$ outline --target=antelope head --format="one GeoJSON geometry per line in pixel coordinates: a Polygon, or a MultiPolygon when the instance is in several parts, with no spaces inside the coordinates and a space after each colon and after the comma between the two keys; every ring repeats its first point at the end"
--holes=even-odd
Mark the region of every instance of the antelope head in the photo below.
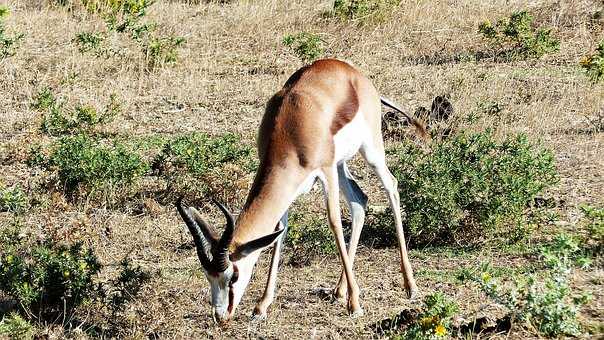
{"type": "Polygon", "coordinates": [[[222,212],[226,219],[226,226],[220,239],[214,230],[194,207],[183,207],[181,198],[176,203],[177,209],[193,237],[196,251],[204,272],[210,284],[211,292],[211,302],[214,319],[226,324],[233,315],[249,283],[254,266],[261,250],[274,242],[284,230],[283,228],[273,233],[237,246],[231,245],[235,228],[235,219],[225,206],[216,200],[211,200],[222,212]]]}

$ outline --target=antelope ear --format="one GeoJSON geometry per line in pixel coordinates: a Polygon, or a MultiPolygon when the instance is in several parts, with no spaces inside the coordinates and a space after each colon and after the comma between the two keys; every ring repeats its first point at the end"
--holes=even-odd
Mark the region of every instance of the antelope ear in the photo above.
{"type": "Polygon", "coordinates": [[[268,235],[259,238],[248,242],[242,245],[238,246],[235,250],[230,256],[232,261],[235,261],[244,257],[258,250],[268,246],[277,240],[277,239],[283,232],[286,228],[281,228],[281,229],[268,235]]]}

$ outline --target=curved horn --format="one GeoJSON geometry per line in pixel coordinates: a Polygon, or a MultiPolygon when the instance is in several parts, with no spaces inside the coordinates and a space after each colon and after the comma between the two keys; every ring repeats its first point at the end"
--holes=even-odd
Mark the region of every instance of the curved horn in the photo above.
{"type": "Polygon", "coordinates": [[[212,202],[224,213],[226,219],[226,223],[225,230],[222,236],[218,242],[215,259],[217,268],[221,271],[225,271],[228,266],[230,260],[229,259],[228,248],[232,240],[235,224],[234,218],[232,215],[224,205],[218,201],[212,198],[212,202]]]}
{"type": "Polygon", "coordinates": [[[199,260],[204,268],[208,269],[212,267],[212,263],[208,257],[208,248],[209,246],[201,231],[199,227],[191,215],[188,208],[185,208],[182,204],[182,196],[176,201],[176,206],[178,211],[188,228],[193,238],[199,260]]]}
{"type": "Polygon", "coordinates": [[[215,249],[218,244],[219,239],[214,230],[205,220],[200,212],[194,207],[188,207],[193,219],[197,224],[200,228],[202,233],[206,240],[211,244],[212,250],[215,249]]]}

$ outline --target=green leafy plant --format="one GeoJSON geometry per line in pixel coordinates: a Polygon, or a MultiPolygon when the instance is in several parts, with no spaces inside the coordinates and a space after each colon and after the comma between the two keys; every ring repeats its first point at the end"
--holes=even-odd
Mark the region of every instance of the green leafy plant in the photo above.
{"type": "Polygon", "coordinates": [[[551,35],[551,29],[545,28],[534,28],[534,18],[528,11],[518,11],[511,14],[509,18],[500,19],[496,24],[486,21],[480,24],[477,31],[492,44],[498,55],[503,56],[509,59],[534,58],[538,58],[546,54],[552,53],[559,50],[559,41],[551,35]]]}
{"type": "Polygon", "coordinates": [[[0,321],[0,337],[5,336],[11,339],[33,339],[34,332],[34,328],[29,322],[24,319],[17,313],[14,312],[4,316],[0,321]]]}
{"type": "Polygon", "coordinates": [[[242,161],[249,161],[248,157],[252,154],[251,148],[242,145],[239,137],[233,134],[225,134],[220,136],[212,137],[204,133],[193,133],[185,135],[179,136],[168,142],[164,145],[162,152],[156,157],[154,162],[156,166],[167,165],[176,169],[198,175],[202,175],[220,167],[227,163],[242,161]]]}
{"type": "Polygon", "coordinates": [[[358,21],[363,23],[371,20],[376,21],[383,21],[392,12],[394,8],[400,4],[400,0],[335,0],[332,10],[327,14],[329,15],[346,20],[358,21]]]}
{"type": "Polygon", "coordinates": [[[501,142],[496,141],[490,131],[478,133],[461,133],[450,139],[433,142],[429,150],[422,149],[411,143],[404,143],[390,151],[392,162],[391,167],[398,181],[401,200],[412,242],[440,244],[454,242],[461,244],[480,242],[499,236],[511,241],[526,237],[526,230],[522,228],[526,217],[525,211],[537,195],[558,181],[552,153],[536,145],[531,144],[524,134],[509,137],[501,142]]]}
{"type": "Polygon", "coordinates": [[[115,30],[119,32],[126,32],[131,30],[139,24],[141,18],[145,16],[148,9],[155,1],[153,0],[118,0],[106,1],[103,7],[102,1],[91,1],[87,1],[89,7],[93,2],[97,3],[96,8],[101,10],[106,8],[106,19],[109,30],[115,30]]]}
{"type": "Polygon", "coordinates": [[[64,313],[70,315],[74,308],[92,296],[95,286],[92,279],[100,271],[100,265],[90,249],[86,249],[79,243],[71,245],[59,245],[49,242],[38,245],[26,245],[14,236],[5,237],[0,255],[0,289],[16,300],[21,310],[29,316],[33,318],[38,316],[49,317],[64,313]]]}
{"type": "Polygon", "coordinates": [[[551,337],[566,335],[579,335],[581,328],[577,318],[579,308],[590,298],[585,295],[578,296],[573,295],[568,283],[568,278],[558,271],[554,272],[539,280],[533,275],[515,281],[511,288],[506,288],[500,284],[487,273],[483,273],[481,279],[477,280],[483,290],[491,299],[507,308],[513,320],[518,320],[530,326],[528,328],[537,330],[541,334],[551,337]]]}
{"type": "Polygon", "coordinates": [[[416,321],[409,325],[405,332],[392,338],[396,339],[433,339],[446,338],[451,334],[452,328],[451,323],[453,318],[459,309],[456,303],[445,296],[443,293],[438,292],[425,296],[423,303],[424,305],[422,311],[418,316],[416,321]]]}
{"type": "Polygon", "coordinates": [[[125,306],[135,298],[143,287],[149,281],[151,277],[149,273],[145,271],[139,266],[134,266],[128,258],[124,258],[120,263],[120,270],[118,276],[106,283],[103,292],[103,296],[113,315],[124,310],[125,306]]]}
{"type": "Polygon", "coordinates": [[[182,37],[172,36],[164,36],[162,37],[153,37],[144,42],[143,47],[146,57],[147,63],[150,68],[154,68],[165,63],[172,63],[176,62],[178,54],[177,49],[184,44],[186,40],[182,37]]]}
{"type": "Polygon", "coordinates": [[[126,257],[120,262],[119,269],[115,278],[100,283],[97,276],[103,269],[92,249],[84,247],[81,243],[65,244],[50,238],[40,242],[35,242],[29,239],[20,228],[16,227],[0,231],[0,291],[14,299],[17,303],[20,315],[14,314],[13,321],[8,320],[0,322],[0,335],[6,327],[15,328],[12,324],[28,323],[20,317],[24,316],[28,320],[57,322],[59,320],[68,320],[82,306],[106,307],[111,312],[111,322],[116,322],[118,314],[123,311],[126,304],[134,300],[151,276],[139,266],[133,266],[126,257]],[[5,323],[11,321],[11,327],[5,323]]]}
{"type": "Polygon", "coordinates": [[[583,69],[592,82],[598,82],[604,80],[604,40],[602,40],[596,49],[595,53],[585,57],[580,61],[580,65],[583,69]]]}
{"type": "Polygon", "coordinates": [[[604,245],[604,208],[600,208],[586,205],[583,205],[579,207],[582,211],[586,220],[586,228],[588,232],[586,239],[584,241],[585,243],[592,244],[595,249],[596,247],[596,253],[601,256],[604,245]]]}
{"type": "Polygon", "coordinates": [[[0,211],[6,211],[14,213],[20,213],[24,212],[27,208],[29,203],[27,196],[18,186],[15,186],[11,188],[0,188],[0,211]]]}
{"type": "Polygon", "coordinates": [[[51,89],[46,86],[39,91],[34,100],[32,104],[32,108],[40,111],[47,110],[56,105],[57,101],[51,89]]]}
{"type": "Polygon", "coordinates": [[[323,41],[318,35],[312,33],[304,32],[299,32],[301,33],[286,35],[283,39],[283,44],[288,47],[290,47],[293,51],[301,60],[305,62],[309,62],[316,59],[321,56],[324,52],[323,41]]]}
{"type": "Polygon", "coordinates": [[[66,109],[64,104],[58,101],[49,88],[43,88],[35,99],[32,107],[37,110],[45,111],[41,125],[41,130],[46,133],[52,136],[85,132],[91,132],[96,126],[111,122],[121,110],[121,106],[115,95],[111,95],[109,101],[104,110],[100,112],[92,106],[88,105],[82,105],[76,106],[74,111],[70,112],[66,109]]]}
{"type": "Polygon", "coordinates": [[[19,42],[23,39],[25,35],[21,33],[15,35],[9,36],[4,25],[3,19],[9,14],[9,10],[7,6],[3,5],[0,5],[0,60],[1,60],[14,55],[17,46],[19,42]]]}
{"type": "Polygon", "coordinates": [[[288,230],[286,240],[285,238],[286,245],[292,248],[292,256],[289,263],[300,265],[304,265],[317,256],[336,254],[337,251],[333,234],[325,221],[309,215],[302,215],[293,211],[288,218],[288,230]]]}
{"type": "Polygon", "coordinates": [[[93,189],[110,186],[130,184],[149,171],[149,166],[139,155],[120,143],[104,144],[84,134],[79,135],[64,137],[54,144],[46,163],[48,168],[57,172],[59,181],[70,191],[82,186],[93,189]]]}
{"type": "Polygon", "coordinates": [[[154,158],[152,167],[159,176],[167,180],[170,195],[191,194],[198,197],[206,197],[210,195],[217,195],[227,201],[231,200],[223,195],[230,194],[237,193],[237,189],[244,190],[237,185],[238,180],[250,174],[256,167],[252,148],[242,143],[240,137],[229,133],[217,136],[210,136],[204,133],[192,133],[178,136],[165,142],[159,154],[154,158]]]}
{"type": "Polygon", "coordinates": [[[565,273],[570,271],[574,265],[585,268],[591,266],[591,260],[589,255],[583,246],[585,240],[580,237],[564,233],[559,233],[551,241],[540,249],[540,254],[545,265],[551,269],[565,273]]]}
{"type": "Polygon", "coordinates": [[[97,32],[82,32],[77,34],[74,40],[78,46],[78,50],[83,53],[94,51],[96,55],[101,55],[106,54],[102,48],[102,44],[105,40],[105,36],[101,33],[97,32]]]}
{"type": "Polygon", "coordinates": [[[179,36],[158,34],[156,23],[143,21],[148,9],[155,1],[151,0],[83,0],[84,5],[91,13],[98,13],[105,18],[106,26],[106,32],[79,33],[74,40],[78,44],[80,52],[84,53],[91,52],[98,56],[109,57],[113,52],[103,45],[108,32],[115,32],[136,42],[140,48],[146,63],[147,68],[151,70],[169,63],[177,62],[178,49],[184,45],[186,41],[184,37],[179,36]]]}

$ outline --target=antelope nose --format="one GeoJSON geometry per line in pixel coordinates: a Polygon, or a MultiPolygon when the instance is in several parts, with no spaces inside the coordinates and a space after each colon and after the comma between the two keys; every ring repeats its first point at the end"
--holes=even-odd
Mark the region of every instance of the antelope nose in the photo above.
{"type": "Polygon", "coordinates": [[[213,316],[214,322],[221,323],[219,324],[224,324],[228,322],[230,318],[228,314],[226,312],[213,308],[213,316]]]}

